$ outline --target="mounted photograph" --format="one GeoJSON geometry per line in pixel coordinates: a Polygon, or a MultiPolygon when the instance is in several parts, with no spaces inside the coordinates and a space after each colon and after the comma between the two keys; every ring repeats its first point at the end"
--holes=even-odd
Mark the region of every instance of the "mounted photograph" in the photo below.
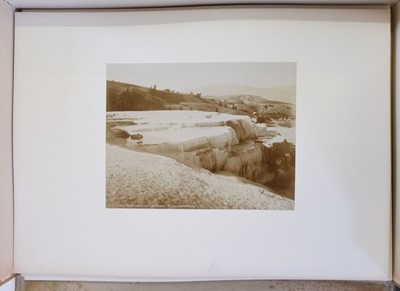
{"type": "Polygon", "coordinates": [[[295,192],[296,128],[296,62],[239,62],[235,63],[168,63],[146,64],[107,64],[106,107],[106,208],[232,209],[294,210],[295,192]]]}

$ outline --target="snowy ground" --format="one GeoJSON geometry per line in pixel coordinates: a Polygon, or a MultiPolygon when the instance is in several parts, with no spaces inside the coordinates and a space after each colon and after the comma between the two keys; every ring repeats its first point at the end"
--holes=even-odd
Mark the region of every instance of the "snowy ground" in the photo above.
{"type": "Polygon", "coordinates": [[[272,147],[274,143],[278,143],[282,142],[286,139],[290,143],[294,144],[296,143],[295,138],[295,128],[290,128],[278,126],[274,127],[269,127],[267,132],[268,132],[266,136],[262,137],[260,137],[260,139],[266,147],[272,147]]]}
{"type": "MultiPolygon", "coordinates": [[[[219,127],[210,127],[188,128],[171,128],[167,130],[145,131],[147,132],[138,131],[144,136],[140,141],[140,145],[148,145],[167,144],[174,145],[182,151],[190,151],[209,145],[213,148],[220,148],[222,149],[227,146],[238,144],[239,142],[233,129],[227,126],[221,126],[219,127]]],[[[128,138],[128,143],[138,143],[138,142],[128,138]]],[[[127,132],[135,135],[136,131],[132,133],[128,128],[127,132]]]]}
{"type": "Polygon", "coordinates": [[[146,145],[159,145],[164,144],[169,149],[188,151],[195,150],[207,146],[221,149],[227,146],[238,144],[240,140],[256,137],[259,130],[252,122],[248,116],[217,113],[218,112],[186,111],[182,110],[168,111],[142,111],[120,112],[107,112],[107,122],[130,122],[130,124],[122,124],[113,128],[112,131],[122,131],[138,138],[128,140],[131,144],[146,145]]]}
{"type": "Polygon", "coordinates": [[[114,208],[184,208],[207,209],[261,209],[290,210],[294,209],[294,202],[270,192],[263,187],[248,183],[244,183],[241,179],[234,177],[226,177],[214,174],[204,169],[188,167],[170,158],[148,153],[137,152],[115,145],[107,144],[107,207],[114,208]]]}
{"type": "Polygon", "coordinates": [[[222,125],[228,121],[235,120],[250,120],[249,116],[241,115],[236,115],[213,112],[180,110],[160,110],[156,111],[125,111],[107,112],[107,120],[133,120],[137,125],[141,125],[144,127],[156,127],[157,125],[166,126],[164,125],[171,126],[177,125],[183,127],[219,126],[222,125]]]}
{"type": "Polygon", "coordinates": [[[269,130],[275,131],[277,132],[289,142],[295,144],[296,144],[296,138],[295,140],[296,132],[296,128],[294,127],[287,127],[278,126],[274,127],[270,127],[269,130]]]}
{"type": "Polygon", "coordinates": [[[144,145],[152,145],[165,144],[170,149],[188,151],[197,149],[208,145],[212,148],[223,148],[226,146],[236,145],[241,140],[258,136],[263,142],[265,146],[271,147],[273,143],[278,143],[287,140],[295,145],[295,128],[291,128],[279,126],[273,127],[267,127],[266,124],[254,124],[248,116],[227,114],[212,112],[176,110],[174,111],[142,111],[120,112],[107,112],[107,122],[130,122],[130,124],[115,126],[113,130],[121,130],[131,135],[140,135],[139,139],[128,139],[128,143],[144,145]]]}

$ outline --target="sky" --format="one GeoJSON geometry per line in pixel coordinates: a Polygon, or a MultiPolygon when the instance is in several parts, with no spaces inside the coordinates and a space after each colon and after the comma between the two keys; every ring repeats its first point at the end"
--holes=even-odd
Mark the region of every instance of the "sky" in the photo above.
{"type": "Polygon", "coordinates": [[[107,64],[107,79],[139,85],[148,87],[156,84],[158,89],[168,89],[183,92],[200,92],[205,89],[208,94],[214,94],[219,95],[221,91],[221,86],[225,86],[225,91],[231,90],[230,94],[243,94],[243,88],[247,86],[258,88],[291,87],[296,87],[296,63],[286,63],[259,62],[255,63],[182,63],[160,64],[107,64]]]}

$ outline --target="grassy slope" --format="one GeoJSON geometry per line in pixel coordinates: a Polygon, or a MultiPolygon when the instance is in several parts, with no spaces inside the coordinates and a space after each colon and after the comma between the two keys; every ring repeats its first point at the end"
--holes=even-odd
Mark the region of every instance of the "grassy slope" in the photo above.
{"type": "Polygon", "coordinates": [[[191,94],[180,93],[150,88],[132,84],[112,81],[107,81],[107,111],[135,111],[158,110],[194,110],[215,112],[244,115],[250,115],[254,112],[260,112],[264,105],[268,105],[267,114],[272,117],[287,116],[293,115],[295,110],[292,104],[266,99],[260,96],[248,95],[212,96],[208,96],[202,97],[191,94]]]}
{"type": "Polygon", "coordinates": [[[169,92],[162,90],[157,90],[136,85],[119,82],[107,81],[107,111],[124,111],[147,110],[156,110],[169,109],[168,107],[172,104],[192,103],[196,104],[201,103],[206,104],[209,102],[197,96],[186,94],[182,94],[169,92]]]}

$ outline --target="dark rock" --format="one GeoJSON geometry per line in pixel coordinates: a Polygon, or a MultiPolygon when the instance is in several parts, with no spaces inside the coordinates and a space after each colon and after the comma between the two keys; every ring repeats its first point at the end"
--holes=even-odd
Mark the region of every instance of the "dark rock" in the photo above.
{"type": "Polygon", "coordinates": [[[131,138],[131,139],[135,140],[139,140],[143,138],[143,135],[139,134],[134,134],[130,136],[131,138]]]}
{"type": "Polygon", "coordinates": [[[115,137],[127,139],[130,135],[129,133],[124,130],[117,128],[113,128],[112,131],[115,137]]]}

